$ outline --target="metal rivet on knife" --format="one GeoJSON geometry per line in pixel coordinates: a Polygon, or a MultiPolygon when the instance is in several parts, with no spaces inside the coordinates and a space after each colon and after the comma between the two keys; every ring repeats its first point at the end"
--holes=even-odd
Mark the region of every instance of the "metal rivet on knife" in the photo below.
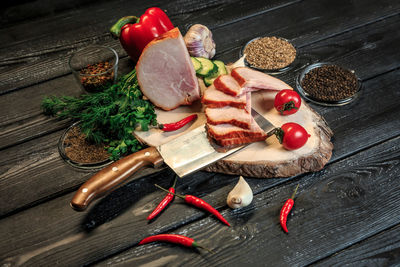
{"type": "Polygon", "coordinates": [[[118,169],[117,167],[113,167],[112,170],[113,171],[115,172],[119,170],[118,169]]]}
{"type": "Polygon", "coordinates": [[[84,193],[88,192],[88,188],[83,188],[82,191],[84,193]]]}
{"type": "Polygon", "coordinates": [[[146,156],[150,156],[150,152],[145,152],[144,156],[145,155],[146,156]]]}

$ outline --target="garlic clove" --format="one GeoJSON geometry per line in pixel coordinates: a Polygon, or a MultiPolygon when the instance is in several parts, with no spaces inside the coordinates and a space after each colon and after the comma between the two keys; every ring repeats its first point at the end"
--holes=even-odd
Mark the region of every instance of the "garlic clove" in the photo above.
{"type": "Polygon", "coordinates": [[[229,193],[227,197],[227,204],[230,208],[234,209],[247,206],[252,202],[253,198],[253,194],[252,190],[248,184],[242,176],[241,175],[238,182],[235,186],[229,193]]]}

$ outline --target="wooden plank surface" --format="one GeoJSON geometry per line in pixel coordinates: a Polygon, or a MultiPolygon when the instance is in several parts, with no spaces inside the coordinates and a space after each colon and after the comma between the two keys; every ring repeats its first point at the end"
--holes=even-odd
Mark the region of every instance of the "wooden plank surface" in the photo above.
{"type": "Polygon", "coordinates": [[[39,105],[44,95],[55,94],[80,95],[80,90],[66,66],[66,58],[74,51],[91,43],[100,43],[114,47],[121,56],[121,72],[130,70],[133,66],[117,42],[109,37],[108,27],[128,11],[141,14],[150,4],[146,1],[69,1],[53,4],[42,1],[20,1],[7,4],[0,12],[0,55],[0,228],[0,266],[15,266],[145,265],[154,266],[242,266],[246,264],[279,266],[328,265],[400,265],[398,239],[400,211],[398,206],[400,183],[399,154],[400,142],[399,81],[400,43],[399,24],[400,3],[396,1],[316,1],[277,0],[273,1],[160,1],[152,3],[165,9],[175,24],[184,32],[193,22],[205,24],[212,29],[217,44],[218,58],[228,62],[236,60],[243,43],[258,35],[278,35],[291,39],[300,51],[300,61],[292,71],[279,77],[293,86],[296,75],[306,63],[318,61],[330,61],[353,68],[364,82],[361,96],[349,106],[331,108],[312,105],[328,122],[334,132],[334,153],[331,161],[322,171],[284,179],[258,179],[246,177],[255,195],[253,203],[245,209],[232,211],[225,204],[225,197],[239,177],[213,173],[199,172],[179,181],[177,191],[200,196],[221,211],[234,227],[229,228],[202,211],[189,207],[177,199],[155,222],[147,223],[145,218],[164,195],[153,186],[154,182],[168,188],[174,177],[172,171],[165,169],[157,173],[146,170],[147,177],[140,177],[95,203],[86,213],[72,211],[68,204],[76,188],[93,173],[75,170],[61,161],[58,155],[56,144],[61,133],[69,123],[42,116],[39,105]],[[216,255],[168,244],[135,245],[146,235],[167,232],[181,233],[196,238],[199,242],[216,251],[216,255]],[[285,235],[280,229],[277,215],[281,206],[298,182],[301,188],[289,221],[289,235],[285,235]]]}
{"type": "MultiPolygon", "coordinates": [[[[65,185],[71,189],[88,179],[89,174],[82,175],[79,171],[75,173],[72,168],[62,163],[55,146],[58,140],[54,135],[46,135],[50,130],[55,131],[65,127],[66,122],[57,122],[52,118],[47,119],[39,113],[39,107],[42,96],[34,93],[38,90],[42,90],[44,94],[51,94],[53,87],[62,88],[65,83],[72,82],[75,90],[66,90],[67,94],[76,94],[80,90],[71,77],[65,77],[49,81],[50,85],[45,87],[33,86],[26,89],[8,94],[0,98],[0,103],[11,112],[13,104],[12,99],[20,99],[13,94],[21,96],[21,103],[16,110],[28,117],[33,108],[37,115],[33,117],[34,121],[29,124],[19,125],[11,122],[10,128],[5,127],[2,138],[15,142],[20,137],[28,140],[38,136],[44,136],[29,141],[28,145],[22,144],[0,151],[1,156],[6,161],[0,169],[1,171],[0,177],[4,177],[3,184],[7,183],[7,187],[0,186],[0,198],[7,199],[12,191],[15,202],[7,202],[1,206],[1,214],[3,215],[31,203],[66,190],[65,185]],[[14,192],[22,192],[27,184],[37,185],[39,180],[46,181],[46,173],[35,173],[33,180],[29,168],[33,158],[23,158],[26,148],[35,145],[52,150],[43,152],[54,160],[43,162],[43,169],[54,169],[54,161],[56,159],[58,172],[57,179],[53,180],[51,184],[29,194],[15,194],[14,192]],[[14,155],[19,152],[19,158],[5,156],[14,155]],[[30,96],[23,99],[23,91],[30,96]],[[51,143],[51,146],[42,145],[51,143]],[[39,130],[34,134],[35,130],[39,130]]],[[[361,96],[357,101],[347,106],[334,108],[326,108],[313,105],[314,109],[325,117],[334,132],[334,157],[349,154],[397,135],[397,133],[389,130],[395,125],[399,126],[399,117],[395,113],[399,91],[394,89],[397,85],[393,75],[389,75],[387,79],[380,80],[372,83],[372,88],[368,90],[369,82],[365,82],[361,96]],[[360,123],[358,128],[349,127],[353,119],[359,119],[360,123]],[[382,86],[389,89],[384,95],[379,90],[382,86]],[[351,112],[356,105],[359,112],[351,112]],[[374,101],[379,101],[379,105],[375,105],[374,101]],[[382,114],[381,117],[375,114],[382,114]],[[345,138],[350,136],[354,138],[345,138]]],[[[345,64],[350,61],[354,61],[350,67],[354,68],[363,80],[367,80],[378,75],[389,71],[400,63],[400,54],[395,52],[396,47],[392,45],[391,39],[383,39],[378,37],[391,35],[394,40],[400,41],[400,32],[395,30],[400,24],[399,17],[393,17],[324,41],[318,42],[302,49],[308,49],[308,54],[316,50],[319,55],[319,60],[324,61],[332,60],[332,55],[336,56],[338,64],[345,64]],[[373,37],[368,37],[369,42],[372,46],[368,51],[368,57],[365,56],[365,40],[361,37],[367,32],[373,33],[373,37]],[[369,64],[369,58],[380,58],[380,67],[374,67],[369,64]],[[349,36],[356,36],[358,46],[353,45],[353,39],[349,36]],[[345,47],[352,47],[351,54],[345,47]],[[338,44],[330,47],[329,42],[338,44]],[[321,49],[325,53],[320,53],[321,49]],[[350,60],[345,59],[350,56],[350,60]]],[[[291,74],[292,80],[297,72],[291,74]]],[[[41,157],[36,152],[36,158],[41,157]]],[[[290,76],[284,79],[290,80],[290,76]]],[[[62,134],[58,131],[56,135],[62,134]]],[[[128,68],[128,64],[123,68],[128,68]]]]}
{"type": "Polygon", "coordinates": [[[276,188],[264,192],[256,196],[251,206],[235,211],[226,210],[222,213],[232,223],[232,227],[228,229],[212,218],[208,217],[172,231],[174,233],[191,235],[200,243],[216,251],[217,255],[211,255],[206,252],[195,253],[180,247],[158,243],[137,247],[110,259],[103,261],[101,265],[117,263],[121,260],[128,265],[142,265],[157,259],[164,259],[162,265],[177,266],[181,264],[187,266],[195,264],[197,266],[242,266],[246,264],[258,265],[264,262],[271,266],[304,266],[330,255],[377,233],[400,223],[400,209],[395,201],[399,196],[400,183],[398,179],[399,173],[400,140],[397,138],[378,147],[372,148],[330,166],[320,173],[307,176],[276,188]],[[279,211],[282,204],[291,193],[297,183],[301,183],[294,209],[288,222],[289,234],[284,234],[279,225],[279,211]],[[385,193],[385,197],[381,197],[382,189],[385,193]],[[391,214],[385,211],[391,209],[391,214]]]}

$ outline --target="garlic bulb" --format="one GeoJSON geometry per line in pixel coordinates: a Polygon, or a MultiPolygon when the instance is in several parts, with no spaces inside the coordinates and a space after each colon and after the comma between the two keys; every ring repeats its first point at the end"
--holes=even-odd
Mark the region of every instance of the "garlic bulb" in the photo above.
{"type": "Polygon", "coordinates": [[[234,209],[247,206],[252,202],[253,198],[253,194],[252,190],[248,184],[241,175],[238,182],[236,185],[228,195],[227,198],[227,203],[230,208],[234,209]]]}
{"type": "Polygon", "coordinates": [[[215,55],[216,51],[216,45],[212,37],[212,33],[206,26],[199,24],[195,24],[190,28],[184,37],[184,40],[189,53],[193,57],[202,57],[210,59],[215,55]]]}

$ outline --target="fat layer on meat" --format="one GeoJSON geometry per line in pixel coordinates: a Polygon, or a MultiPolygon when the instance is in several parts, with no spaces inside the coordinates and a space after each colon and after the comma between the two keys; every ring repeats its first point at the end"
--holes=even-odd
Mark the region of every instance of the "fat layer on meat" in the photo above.
{"type": "Polygon", "coordinates": [[[171,110],[176,108],[181,105],[188,105],[200,98],[200,91],[196,74],[182,36],[178,28],[174,28],[149,43],[144,49],[136,66],[138,82],[143,93],[154,105],[165,110],[171,110]]]}

